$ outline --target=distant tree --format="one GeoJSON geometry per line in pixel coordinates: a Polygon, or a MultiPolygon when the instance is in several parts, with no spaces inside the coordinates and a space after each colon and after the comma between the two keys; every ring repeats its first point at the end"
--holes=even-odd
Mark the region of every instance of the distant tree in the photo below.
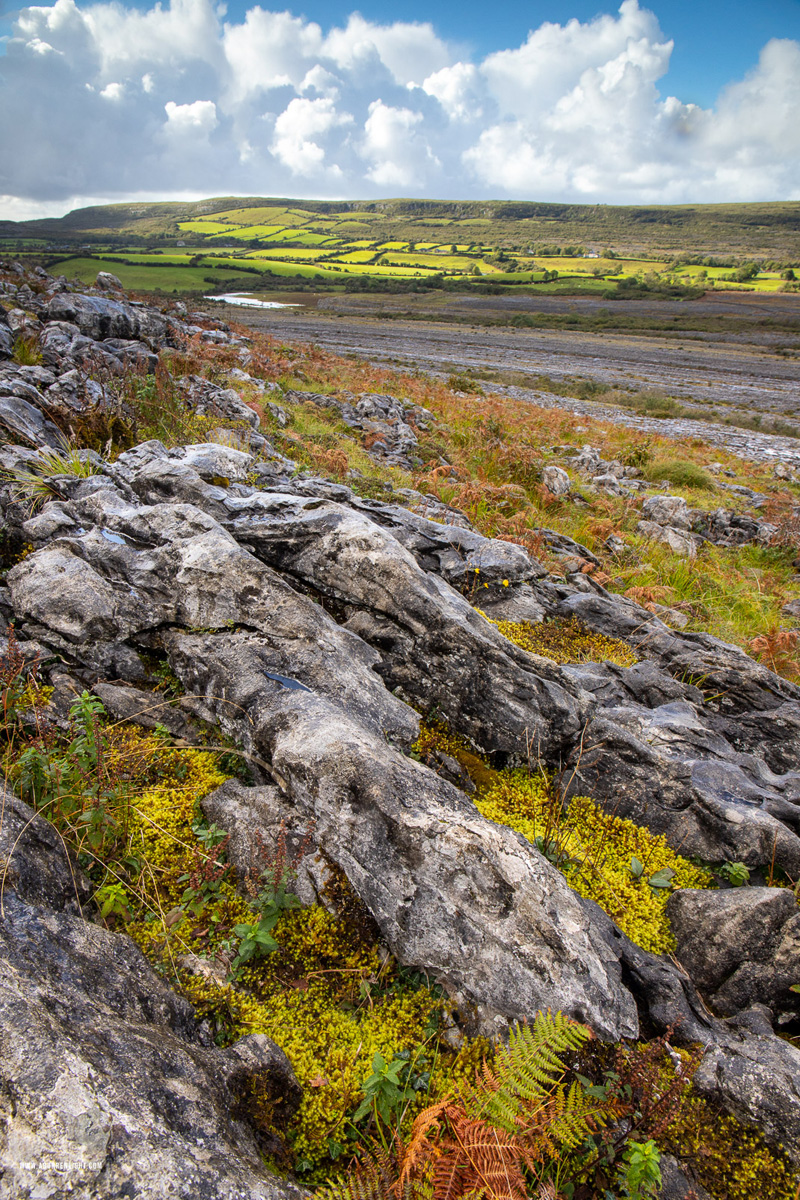
{"type": "Polygon", "coordinates": [[[755,278],[759,273],[759,268],[756,263],[752,262],[743,265],[735,271],[733,277],[736,282],[746,282],[755,278]]]}
{"type": "Polygon", "coordinates": [[[795,272],[792,268],[788,268],[781,273],[781,278],[787,281],[793,281],[797,278],[795,272]]]}

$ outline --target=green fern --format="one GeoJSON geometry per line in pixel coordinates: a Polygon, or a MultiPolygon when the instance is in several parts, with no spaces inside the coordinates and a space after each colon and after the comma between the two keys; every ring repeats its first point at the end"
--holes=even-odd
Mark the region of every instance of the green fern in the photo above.
{"type": "MultiPolygon", "coordinates": [[[[566,1052],[579,1050],[592,1036],[591,1031],[558,1012],[554,1013],[538,1013],[532,1025],[518,1025],[511,1032],[508,1045],[496,1053],[493,1068],[484,1067],[483,1077],[464,1099],[465,1109],[510,1133],[519,1132],[521,1120],[544,1105],[564,1077],[565,1067],[559,1056],[566,1052]]],[[[577,1098],[571,1088],[567,1094],[567,1110],[571,1108],[577,1098]]]]}
{"type": "Polygon", "coordinates": [[[397,1135],[390,1155],[375,1143],[338,1183],[317,1192],[317,1200],[527,1200],[535,1187],[541,1200],[554,1200],[556,1192],[549,1182],[551,1168],[619,1112],[612,1100],[590,1096],[579,1084],[564,1085],[565,1067],[559,1055],[580,1050],[592,1036],[591,1031],[560,1013],[539,1013],[532,1024],[514,1027],[507,1046],[497,1051],[492,1069],[485,1064],[477,1081],[437,1100],[417,1116],[406,1144],[397,1135]]]}

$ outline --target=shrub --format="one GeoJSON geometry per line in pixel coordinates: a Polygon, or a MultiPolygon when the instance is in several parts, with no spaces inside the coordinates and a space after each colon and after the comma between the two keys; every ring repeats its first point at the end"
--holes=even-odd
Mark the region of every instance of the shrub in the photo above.
{"type": "Polygon", "coordinates": [[[16,364],[22,366],[29,366],[42,365],[43,359],[36,338],[18,336],[14,343],[12,361],[16,364]]]}
{"type": "Polygon", "coordinates": [[[643,472],[646,479],[652,482],[659,482],[665,479],[674,486],[706,490],[711,490],[716,486],[712,476],[696,464],[688,460],[680,459],[657,459],[644,467],[643,472]]]}

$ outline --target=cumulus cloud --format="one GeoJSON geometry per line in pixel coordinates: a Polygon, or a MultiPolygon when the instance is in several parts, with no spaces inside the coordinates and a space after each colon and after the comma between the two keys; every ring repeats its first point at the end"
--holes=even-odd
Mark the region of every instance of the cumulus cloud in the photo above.
{"type": "Polygon", "coordinates": [[[19,10],[0,68],[5,153],[0,160],[1,211],[10,215],[98,198],[119,199],[135,195],[283,194],[328,196],[415,195],[511,197],[628,203],[800,197],[800,42],[774,39],[765,46],[749,74],[730,83],[710,110],[662,93],[673,47],[652,13],[633,0],[590,21],[548,22],[531,31],[524,43],[471,62],[440,38],[430,23],[398,22],[381,25],[354,13],[341,27],[326,29],[302,17],[253,5],[239,21],[228,20],[217,0],[171,0],[143,10],[127,0],[59,1],[19,10]]]}
{"type": "Polygon", "coordinates": [[[367,178],[382,188],[405,188],[417,184],[425,168],[432,162],[439,165],[417,128],[424,122],[422,114],[409,109],[389,106],[380,99],[370,105],[369,114],[365,124],[365,135],[363,143],[363,154],[372,164],[367,173],[367,178]]]}
{"type": "MultiPolygon", "coordinates": [[[[275,121],[275,134],[271,146],[272,153],[296,175],[303,176],[315,175],[323,168],[325,151],[319,139],[330,132],[336,125],[345,125],[353,122],[350,114],[337,114],[331,98],[314,99],[294,98],[275,121]]],[[[335,163],[333,169],[339,174],[335,163]]]]}

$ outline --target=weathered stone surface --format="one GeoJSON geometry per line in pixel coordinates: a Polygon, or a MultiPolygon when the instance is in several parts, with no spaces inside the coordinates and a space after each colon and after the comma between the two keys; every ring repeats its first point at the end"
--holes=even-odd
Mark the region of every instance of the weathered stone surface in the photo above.
{"type": "Polygon", "coordinates": [[[65,509],[85,530],[34,553],[11,570],[7,578],[18,613],[60,637],[75,652],[98,665],[107,662],[115,645],[167,624],[227,630],[240,625],[259,647],[261,668],[328,695],[357,714],[369,726],[409,741],[417,730],[417,716],[387,691],[372,667],[380,661],[376,652],[331,620],[317,604],[293,591],[278,575],[247,552],[209,516],[186,504],[132,507],[109,483],[97,490],[97,480],[87,480],[86,497],[72,500],[65,509]]]}
{"type": "Polygon", "coordinates": [[[388,684],[428,709],[434,705],[484,747],[522,754],[526,735],[548,755],[578,731],[581,718],[580,704],[559,682],[553,667],[510,644],[461,597],[433,574],[426,573],[396,539],[363,516],[336,504],[304,501],[282,495],[263,494],[229,499],[227,527],[265,562],[356,609],[346,626],[382,653],[381,674],[388,684]]]}
{"type": "Polygon", "coordinates": [[[773,1035],[767,1020],[755,1009],[725,1023],[725,1036],[709,1044],[694,1081],[698,1092],[716,1100],[723,1099],[726,1108],[746,1124],[754,1124],[764,1132],[770,1141],[782,1146],[788,1157],[796,1164],[800,1164],[800,1052],[791,1044],[773,1035]]]}
{"type": "Polygon", "coordinates": [[[62,321],[50,321],[42,330],[39,337],[39,348],[45,363],[50,367],[57,369],[61,367],[62,360],[70,355],[72,346],[81,336],[81,332],[78,326],[72,322],[62,321]]]}
{"type": "Polygon", "coordinates": [[[800,840],[794,827],[798,810],[793,798],[797,783],[796,773],[782,777],[775,776],[758,757],[736,754],[725,740],[710,733],[688,703],[674,702],[655,709],[607,708],[588,725],[581,745],[564,772],[568,795],[588,794],[624,816],[655,831],[686,852],[711,861],[734,860],[753,866],[768,865],[773,857],[792,874],[800,868],[800,840]]]}
{"type": "Polygon", "coordinates": [[[96,282],[96,286],[101,289],[106,290],[108,289],[122,291],[123,285],[117,276],[109,272],[102,271],[97,273],[96,282]]]}
{"type": "Polygon", "coordinates": [[[642,504],[642,519],[664,526],[670,526],[676,529],[691,530],[691,523],[687,503],[684,498],[677,496],[665,496],[658,495],[647,498],[642,504]]]}
{"type": "Polygon", "coordinates": [[[477,596],[484,583],[494,583],[505,580],[516,583],[542,577],[546,572],[539,562],[514,543],[484,537],[471,529],[425,517],[398,506],[375,501],[363,501],[353,497],[345,502],[374,522],[389,530],[400,543],[413,554],[423,569],[437,573],[453,586],[474,591],[477,596]]]}
{"type": "Polygon", "coordinates": [[[680,633],[669,629],[653,614],[626,598],[595,588],[593,593],[570,595],[560,600],[554,611],[559,615],[576,617],[591,629],[626,641],[678,678],[702,681],[703,693],[712,697],[721,712],[736,713],[777,709],[784,701],[800,701],[800,688],[771,672],[740,649],[706,633],[680,633]]]}
{"type": "Polygon", "coordinates": [[[571,487],[570,479],[567,473],[564,469],[554,465],[548,465],[543,469],[542,476],[542,481],[545,487],[555,496],[564,496],[570,493],[571,487]]]}
{"type": "Polygon", "coordinates": [[[698,987],[709,996],[714,1007],[725,1016],[760,1002],[779,1014],[800,1011],[800,998],[789,990],[797,981],[800,968],[800,915],[792,891],[780,888],[745,887],[720,891],[679,890],[669,898],[667,910],[677,943],[677,956],[698,987]]]}
{"type": "Polygon", "coordinates": [[[94,1200],[133,1195],[152,1200],[172,1195],[192,1200],[199,1194],[222,1200],[300,1200],[300,1190],[263,1170],[260,1137],[237,1113],[247,1080],[257,1076],[270,1084],[290,1115],[301,1094],[286,1057],[267,1038],[246,1038],[225,1051],[218,1050],[193,1016],[190,1006],[166,986],[127,936],[106,931],[77,915],[88,890],[81,872],[68,861],[54,828],[10,794],[5,793],[0,853],[11,855],[0,916],[0,1194],[4,1200],[73,1196],[94,1200]]]}
{"type": "Polygon", "coordinates": [[[315,393],[293,391],[286,394],[289,401],[311,403],[337,410],[346,425],[365,434],[365,446],[369,455],[384,464],[409,469],[423,464],[416,454],[418,442],[416,429],[427,429],[434,418],[429,410],[406,403],[392,396],[366,392],[358,397],[347,394],[342,398],[315,393]]]}
{"type": "Polygon", "coordinates": [[[660,1167],[662,1179],[662,1188],[660,1194],[660,1200],[712,1200],[708,1192],[698,1182],[687,1175],[684,1165],[672,1155],[662,1154],[660,1162],[660,1167]]]}
{"type": "Polygon", "coordinates": [[[680,529],[661,525],[653,521],[642,520],[637,523],[637,532],[642,536],[650,540],[658,541],[667,546],[676,554],[682,557],[695,558],[697,551],[697,539],[691,534],[680,529]]]}
{"type": "Polygon", "coordinates": [[[167,326],[164,317],[151,308],[133,305],[119,300],[106,297],[68,293],[62,293],[55,296],[45,305],[43,320],[65,322],[76,325],[81,333],[97,341],[112,338],[142,340],[154,349],[164,344],[167,326]]]}
{"type": "Polygon", "coordinates": [[[64,436],[52,421],[43,416],[40,410],[21,397],[7,394],[0,394],[0,423],[7,437],[14,441],[20,441],[34,447],[43,447],[56,448],[64,443],[64,436]]]}
{"type": "Polygon", "coordinates": [[[0,1190],[3,1200],[70,1195],[96,1200],[127,1195],[157,1200],[169,1194],[191,1200],[200,1194],[221,1200],[299,1200],[299,1190],[264,1171],[254,1130],[235,1117],[237,1097],[224,1080],[238,1083],[260,1071],[273,1081],[277,1096],[291,1094],[292,1076],[288,1062],[271,1046],[218,1051],[196,1026],[189,1007],[165,986],[126,936],[106,932],[78,917],[29,907],[16,897],[7,894],[0,924],[0,1078],[0,1154],[4,1167],[0,1190]]]}
{"type": "Polygon", "coordinates": [[[7,315],[5,309],[0,308],[0,359],[9,358],[13,355],[14,335],[8,323],[7,315]]]}
{"type": "Polygon", "coordinates": [[[54,910],[78,912],[90,896],[88,881],[52,825],[39,816],[9,789],[0,785],[0,878],[3,894],[13,893],[26,902],[54,910]]]}

